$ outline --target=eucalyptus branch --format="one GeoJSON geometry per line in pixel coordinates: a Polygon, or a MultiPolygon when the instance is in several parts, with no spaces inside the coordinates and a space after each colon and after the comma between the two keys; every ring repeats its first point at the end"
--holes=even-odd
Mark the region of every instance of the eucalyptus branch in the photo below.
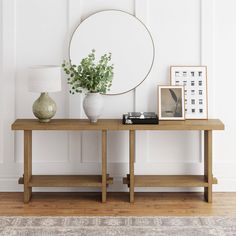
{"type": "Polygon", "coordinates": [[[110,90],[114,73],[113,72],[114,67],[113,64],[109,64],[111,60],[111,53],[102,55],[97,65],[95,62],[95,50],[93,49],[87,57],[82,59],[79,65],[72,65],[70,60],[69,62],[65,61],[62,66],[67,76],[67,82],[70,86],[70,94],[80,93],[84,91],[87,92],[101,93],[105,93],[110,90]]]}

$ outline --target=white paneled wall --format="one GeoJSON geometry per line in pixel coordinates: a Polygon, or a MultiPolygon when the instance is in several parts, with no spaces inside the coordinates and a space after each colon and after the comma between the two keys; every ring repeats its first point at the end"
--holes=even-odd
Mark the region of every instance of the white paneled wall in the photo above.
{"type": "Polygon", "coordinates": [[[236,86],[235,71],[236,39],[236,26],[235,28],[236,17],[234,10],[236,6],[236,2],[232,0],[219,0],[215,3],[214,36],[214,62],[215,66],[214,74],[216,79],[213,80],[214,90],[214,111],[215,116],[221,117],[224,121],[226,125],[224,133],[217,133],[215,136],[215,147],[214,151],[215,155],[215,174],[222,177],[222,178],[218,189],[225,190],[236,190],[236,152],[235,145],[236,139],[235,104],[235,90],[236,86]]]}
{"type": "MultiPolygon", "coordinates": [[[[157,111],[157,85],[169,84],[169,65],[193,64],[197,65],[204,64],[208,66],[209,74],[209,111],[210,117],[218,116],[227,122],[226,126],[232,129],[216,133],[214,156],[216,163],[214,167],[215,173],[219,180],[219,185],[214,189],[231,191],[236,190],[236,176],[234,170],[236,166],[235,152],[231,146],[232,140],[236,135],[235,126],[233,120],[233,111],[225,109],[228,92],[222,97],[221,78],[227,75],[227,80],[232,78],[231,74],[226,71],[227,65],[225,59],[227,55],[224,49],[224,44],[228,42],[224,36],[230,32],[236,19],[232,11],[228,16],[228,10],[235,5],[234,1],[227,0],[230,6],[226,6],[225,1],[201,0],[70,0],[0,0],[1,16],[0,21],[1,27],[0,50],[1,54],[0,67],[1,76],[0,97],[0,191],[14,191],[23,189],[17,183],[18,176],[22,175],[23,145],[21,131],[15,134],[10,129],[10,124],[17,118],[32,118],[31,105],[38,95],[27,92],[27,67],[39,64],[61,64],[64,59],[68,59],[68,44],[72,33],[78,24],[84,19],[95,12],[107,9],[118,9],[126,11],[141,19],[151,31],[156,47],[156,57],[153,69],[146,81],[134,91],[122,95],[105,97],[105,108],[103,118],[120,118],[122,113],[129,111],[157,111]],[[225,22],[229,25],[225,28],[221,21],[226,15],[225,22]],[[220,34],[223,29],[224,35],[220,34]]],[[[101,172],[101,141],[99,132],[33,132],[33,173],[50,174],[58,173],[67,174],[74,173],[95,174],[101,172]]],[[[202,136],[200,132],[172,132],[168,131],[152,132],[139,132],[135,135],[137,139],[135,169],[136,173],[157,174],[195,174],[202,173],[202,136]]],[[[127,174],[128,168],[128,133],[124,131],[108,132],[108,173],[115,178],[115,184],[109,188],[115,191],[127,189],[122,185],[121,178],[127,174]]],[[[62,91],[52,95],[58,105],[57,118],[81,118],[85,117],[82,107],[83,95],[69,96],[65,78],[62,91]]],[[[226,50],[230,50],[230,45],[234,45],[235,40],[228,39],[230,44],[226,46],[226,50]]],[[[229,88],[225,85],[225,89],[229,89],[233,93],[233,87],[229,88]]]]}

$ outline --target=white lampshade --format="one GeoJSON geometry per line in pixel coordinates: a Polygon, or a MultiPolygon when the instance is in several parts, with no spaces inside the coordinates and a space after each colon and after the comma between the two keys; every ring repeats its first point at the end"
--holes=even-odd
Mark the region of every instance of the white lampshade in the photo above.
{"type": "Polygon", "coordinates": [[[29,91],[34,92],[41,92],[39,93],[46,92],[56,92],[61,90],[61,67],[59,66],[34,66],[29,68],[29,76],[28,85],[29,91]]]}

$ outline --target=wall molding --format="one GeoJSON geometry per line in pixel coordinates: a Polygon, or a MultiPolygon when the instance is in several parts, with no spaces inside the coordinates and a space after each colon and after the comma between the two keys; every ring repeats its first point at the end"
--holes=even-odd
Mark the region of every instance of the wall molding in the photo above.
{"type": "Polygon", "coordinates": [[[15,85],[16,87],[15,80],[16,58],[16,23],[15,19],[16,15],[16,0],[2,0],[2,85],[1,99],[5,101],[2,105],[2,137],[4,137],[2,144],[2,160],[4,163],[15,162],[15,156],[14,149],[15,145],[14,138],[14,133],[9,131],[9,127],[10,127],[15,118],[15,114],[16,110],[15,106],[16,100],[15,85]],[[5,156],[8,159],[4,159],[5,156]]]}
{"type": "MultiPolygon", "coordinates": [[[[208,102],[208,114],[209,118],[214,117],[214,110],[215,105],[214,103],[215,99],[214,90],[214,85],[213,78],[215,78],[214,73],[214,28],[215,30],[214,23],[215,22],[214,15],[214,0],[199,0],[200,2],[200,62],[199,60],[200,65],[207,65],[207,70],[208,102]]],[[[204,132],[200,132],[200,141],[201,139],[200,146],[201,154],[200,158],[200,162],[203,162],[204,158],[204,132]]]]}
{"type": "MultiPolygon", "coordinates": [[[[3,33],[1,29],[0,34],[0,80],[2,83],[3,75],[3,33]]],[[[2,94],[3,90],[1,85],[0,88],[0,134],[2,138],[3,136],[3,132],[2,134],[3,128],[3,99],[2,94]]],[[[3,4],[2,0],[0,0],[0,28],[3,29],[3,4]]],[[[0,164],[4,163],[3,162],[3,140],[1,137],[0,144],[0,164]]]]}
{"type": "MultiPolygon", "coordinates": [[[[147,162],[150,155],[149,150],[149,144],[148,146],[150,135],[149,131],[139,131],[141,132],[136,132],[135,137],[136,141],[135,148],[135,162],[147,162]]],[[[134,89],[134,111],[147,111],[148,103],[148,85],[145,80],[141,85],[134,89]]],[[[138,18],[149,28],[149,17],[148,19],[149,11],[149,1],[138,0],[134,0],[134,15],[138,18]]]]}
{"type": "Polygon", "coordinates": [[[215,21],[214,17],[215,7],[214,0],[200,0],[201,11],[200,9],[201,18],[200,16],[201,22],[200,43],[201,53],[200,64],[203,65],[207,65],[208,69],[208,106],[209,118],[214,116],[215,105],[214,103],[215,99],[214,90],[215,92],[213,78],[215,78],[214,75],[214,63],[215,65],[214,58],[214,49],[215,39],[214,41],[215,29],[214,23],[215,21]]]}
{"type": "MultiPolygon", "coordinates": [[[[83,0],[67,0],[67,35],[68,33],[67,39],[67,43],[66,47],[67,57],[69,60],[69,46],[70,40],[74,31],[78,25],[82,20],[83,2],[83,0]]],[[[82,143],[83,141],[83,132],[75,132],[77,133],[68,132],[68,158],[70,162],[71,162],[79,158],[79,159],[82,164],[82,159],[83,147],[82,143]],[[72,152],[75,148],[78,152],[72,152]],[[79,145],[79,151],[77,148],[79,145]]],[[[83,110],[82,105],[83,96],[80,94],[72,95],[68,93],[68,108],[69,106],[68,117],[71,118],[82,118],[82,114],[83,110]]]]}

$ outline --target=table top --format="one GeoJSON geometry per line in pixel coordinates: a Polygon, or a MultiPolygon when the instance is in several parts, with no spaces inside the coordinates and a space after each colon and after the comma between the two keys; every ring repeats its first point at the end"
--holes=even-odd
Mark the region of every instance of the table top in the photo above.
{"type": "Polygon", "coordinates": [[[17,119],[12,125],[12,130],[65,130],[69,131],[84,130],[224,130],[224,124],[218,119],[196,120],[172,121],[159,121],[159,124],[146,124],[130,125],[126,125],[122,124],[122,119],[99,119],[97,123],[90,123],[88,119],[53,119],[48,123],[42,123],[35,119],[17,119]]]}

